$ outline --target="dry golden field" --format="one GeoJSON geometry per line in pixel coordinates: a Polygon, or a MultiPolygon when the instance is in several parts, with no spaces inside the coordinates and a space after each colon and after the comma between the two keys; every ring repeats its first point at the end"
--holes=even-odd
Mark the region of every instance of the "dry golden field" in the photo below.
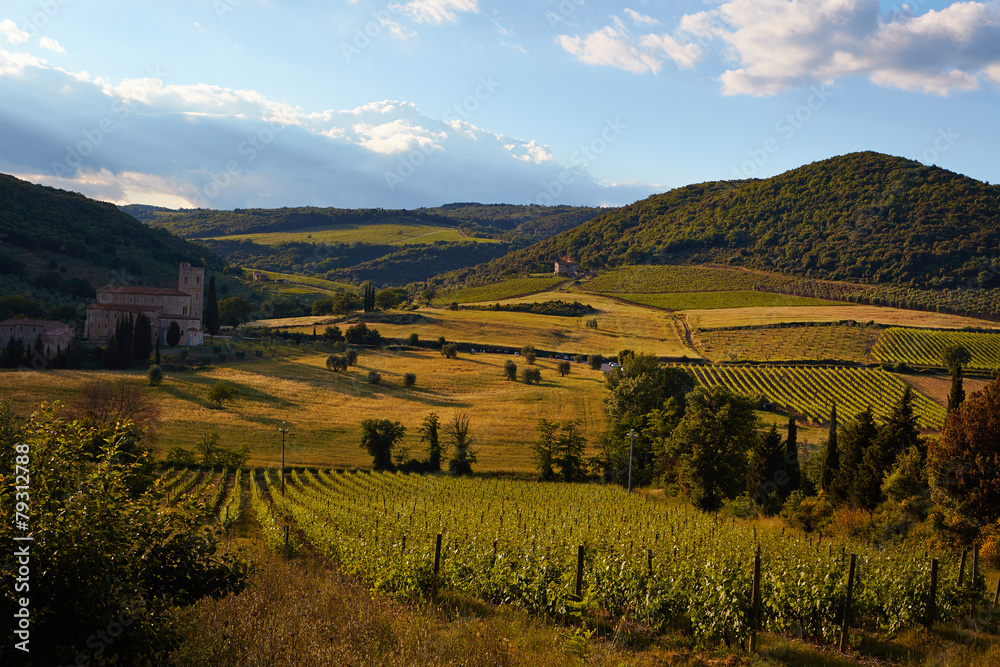
{"type": "MultiPolygon", "coordinates": [[[[361,420],[382,417],[402,422],[408,430],[404,443],[414,458],[425,458],[425,448],[415,431],[426,414],[436,411],[444,424],[460,411],[468,414],[478,456],[477,471],[533,471],[530,448],[539,418],[559,420],[581,419],[581,428],[592,447],[605,426],[602,373],[573,362],[570,376],[560,378],[553,360],[537,360],[543,376],[540,386],[505,380],[502,371],[507,355],[461,354],[457,360],[447,360],[436,351],[362,352],[357,366],[339,374],[325,370],[326,353],[277,345],[275,357],[219,365],[203,371],[168,373],[163,385],[146,390],[162,404],[162,421],[157,446],[162,452],[174,445],[192,446],[211,429],[219,431],[224,445],[250,444],[252,465],[274,465],[281,461],[279,426],[283,420],[291,424],[293,436],[286,451],[288,465],[367,467],[372,460],[359,446],[361,420]],[[223,379],[238,386],[242,397],[220,409],[205,398],[212,383],[223,379]],[[402,374],[413,372],[418,379],[414,388],[403,388],[402,374]],[[369,370],[380,372],[382,381],[378,387],[367,383],[369,370]]],[[[0,397],[10,397],[18,414],[28,414],[42,400],[72,402],[83,384],[97,378],[114,379],[124,376],[144,383],[144,375],[138,372],[14,371],[0,373],[0,397]]],[[[525,363],[520,357],[514,357],[520,369],[525,363]]]]}
{"type": "Polygon", "coordinates": [[[827,306],[773,307],[734,308],[730,309],[694,310],[685,311],[689,325],[694,329],[706,329],[723,327],[810,321],[821,322],[852,320],[859,322],[873,321],[877,324],[903,326],[953,328],[958,329],[966,326],[1000,328],[996,322],[954,315],[866,305],[832,305],[827,306]]]}

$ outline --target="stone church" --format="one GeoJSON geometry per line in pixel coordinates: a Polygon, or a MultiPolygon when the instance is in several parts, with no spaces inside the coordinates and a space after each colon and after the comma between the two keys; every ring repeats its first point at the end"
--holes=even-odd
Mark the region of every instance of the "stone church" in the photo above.
{"type": "Polygon", "coordinates": [[[168,288],[108,285],[97,289],[97,303],[88,307],[84,335],[89,341],[103,343],[114,333],[118,320],[131,314],[145,313],[151,320],[154,335],[162,345],[166,345],[166,334],[171,322],[177,321],[181,331],[180,345],[191,346],[203,344],[204,333],[202,325],[205,279],[205,269],[192,267],[189,262],[182,262],[179,268],[178,288],[168,288]]]}

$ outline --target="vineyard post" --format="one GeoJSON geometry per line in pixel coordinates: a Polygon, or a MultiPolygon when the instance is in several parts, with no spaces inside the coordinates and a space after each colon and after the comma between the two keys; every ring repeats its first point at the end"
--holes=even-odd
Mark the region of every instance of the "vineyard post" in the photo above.
{"type": "Polygon", "coordinates": [[[442,534],[438,533],[436,537],[435,555],[431,591],[431,597],[434,598],[436,594],[440,561],[440,557],[442,540],[442,534]]]}
{"type": "Polygon", "coordinates": [[[286,435],[289,430],[284,420],[281,427],[278,428],[282,436],[282,455],[281,478],[281,493],[283,497],[285,494],[285,449],[286,435]]]}
{"type": "Polygon", "coordinates": [[[933,628],[934,619],[936,612],[936,597],[938,578],[938,561],[936,558],[931,561],[930,584],[929,599],[928,603],[926,624],[928,629],[933,628]]]}
{"type": "Polygon", "coordinates": [[[584,551],[585,547],[582,544],[578,546],[577,559],[577,565],[575,587],[575,594],[578,600],[581,599],[582,591],[584,556],[584,551]]]}
{"type": "Polygon", "coordinates": [[[755,652],[757,644],[757,633],[759,624],[760,606],[760,583],[761,553],[759,545],[754,557],[753,566],[752,600],[751,619],[751,630],[749,642],[749,652],[755,652]]]}
{"type": "Polygon", "coordinates": [[[840,653],[846,652],[848,643],[848,627],[850,611],[852,601],[855,576],[856,562],[856,555],[852,553],[849,568],[849,572],[847,590],[843,613],[841,633],[839,648],[840,653]]]}

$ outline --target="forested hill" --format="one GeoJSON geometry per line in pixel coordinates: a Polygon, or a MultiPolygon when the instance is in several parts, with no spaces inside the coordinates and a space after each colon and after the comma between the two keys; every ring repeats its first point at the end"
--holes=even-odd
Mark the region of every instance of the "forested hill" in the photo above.
{"type": "Polygon", "coordinates": [[[562,232],[599,215],[604,209],[588,207],[554,206],[550,207],[500,204],[494,205],[463,203],[413,210],[318,208],[309,207],[270,209],[236,209],[231,211],[202,209],[172,212],[143,206],[126,206],[122,209],[151,226],[164,227],[184,238],[202,238],[232,235],[330,228],[347,225],[408,223],[460,228],[471,234],[508,240],[533,242],[562,232]]]}
{"type": "Polygon", "coordinates": [[[120,281],[132,276],[136,283],[154,285],[176,283],[178,263],[185,261],[198,265],[221,266],[221,262],[206,248],[178,238],[165,230],[153,230],[108,203],[92,200],[79,194],[34,184],[0,173],[0,287],[3,293],[29,295],[35,302],[45,305],[68,299],[92,299],[94,289],[107,283],[113,271],[120,281]]]}
{"type": "Polygon", "coordinates": [[[680,188],[608,212],[571,230],[479,266],[445,277],[468,283],[487,283],[505,274],[524,272],[566,255],[580,262],[582,268],[595,269],[624,264],[676,262],[715,262],[817,278],[877,284],[900,283],[923,288],[956,287],[988,270],[1000,251],[1000,188],[936,167],[928,167],[912,160],[864,151],[813,163],[769,179],[703,183],[680,188]]]}

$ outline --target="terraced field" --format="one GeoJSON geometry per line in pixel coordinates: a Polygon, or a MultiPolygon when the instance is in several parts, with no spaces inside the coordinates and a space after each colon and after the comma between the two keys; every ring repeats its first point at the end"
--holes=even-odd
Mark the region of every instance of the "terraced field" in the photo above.
{"type": "Polygon", "coordinates": [[[952,346],[964,346],[970,353],[972,358],[969,364],[970,368],[984,370],[1000,369],[1000,333],[983,333],[959,331],[937,331],[903,328],[890,328],[883,333],[873,351],[873,357],[880,362],[889,364],[902,363],[913,366],[942,366],[941,356],[945,349],[952,346]]]}
{"type": "MultiPolygon", "coordinates": [[[[904,381],[881,369],[866,369],[835,367],[751,366],[703,366],[689,365],[684,367],[691,371],[699,382],[706,386],[722,385],[736,392],[754,397],[761,396],[785,410],[813,423],[823,423],[828,419],[831,408],[835,403],[842,418],[849,419],[870,405],[877,419],[886,419],[906,388],[904,381]]],[[[945,415],[943,407],[922,394],[914,392],[914,410],[922,429],[936,431],[942,428],[945,415]]]]}

